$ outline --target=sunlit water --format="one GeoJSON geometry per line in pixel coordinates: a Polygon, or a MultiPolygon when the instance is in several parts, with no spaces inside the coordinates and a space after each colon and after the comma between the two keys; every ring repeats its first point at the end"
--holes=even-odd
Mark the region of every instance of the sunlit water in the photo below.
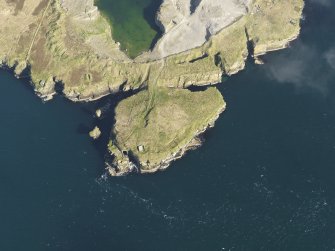
{"type": "Polygon", "coordinates": [[[105,175],[103,159],[103,142],[92,143],[86,133],[96,123],[92,115],[97,104],[73,104],[60,97],[45,104],[34,95],[26,81],[16,80],[8,71],[0,71],[0,116],[0,250],[79,250],[83,251],[102,250],[269,250],[334,250],[335,246],[335,90],[335,62],[334,5],[307,4],[301,38],[290,49],[273,53],[265,58],[266,65],[258,66],[249,63],[246,70],[231,78],[219,86],[228,104],[227,110],[206,135],[206,141],[200,149],[191,152],[173,164],[167,171],[151,175],[110,178],[105,175]]]}

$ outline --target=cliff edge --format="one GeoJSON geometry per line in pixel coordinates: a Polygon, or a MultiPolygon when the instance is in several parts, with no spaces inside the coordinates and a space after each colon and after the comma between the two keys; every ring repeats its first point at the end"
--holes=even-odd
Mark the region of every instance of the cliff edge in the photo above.
{"type": "Polygon", "coordinates": [[[73,101],[89,101],[98,99],[108,94],[131,90],[142,90],[133,96],[120,102],[116,109],[116,121],[108,148],[115,160],[107,167],[112,175],[121,175],[134,170],[141,172],[152,172],[166,167],[171,161],[180,157],[187,150],[199,145],[198,135],[213,125],[218,116],[226,107],[221,95],[214,86],[202,92],[192,92],[185,89],[191,86],[207,86],[220,83],[223,76],[236,73],[244,68],[248,53],[248,43],[252,45],[255,59],[266,52],[284,48],[300,34],[300,21],[304,4],[303,0],[164,0],[157,14],[157,23],[164,33],[152,50],[143,53],[135,59],[129,58],[112,36],[110,23],[102,16],[92,0],[0,0],[0,65],[12,68],[18,77],[24,72],[28,71],[31,77],[31,83],[37,95],[46,100],[51,99],[56,92],[56,86],[60,86],[65,97],[73,101]]]}

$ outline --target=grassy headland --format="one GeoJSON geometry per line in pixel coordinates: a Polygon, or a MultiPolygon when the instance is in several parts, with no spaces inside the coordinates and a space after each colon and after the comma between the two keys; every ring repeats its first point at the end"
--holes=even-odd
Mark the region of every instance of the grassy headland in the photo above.
{"type": "Polygon", "coordinates": [[[120,153],[130,152],[140,162],[142,171],[158,168],[163,165],[168,163],[170,158],[177,155],[180,150],[194,145],[193,140],[209,126],[213,124],[217,117],[225,109],[225,103],[220,93],[216,88],[212,87],[204,91],[194,92],[184,89],[158,88],[155,92],[155,96],[151,97],[150,91],[143,91],[133,96],[122,101],[116,108],[116,123],[114,129],[115,138],[110,146],[110,151],[114,153],[119,160],[125,159],[120,157],[120,153]],[[116,153],[115,145],[119,149],[116,153]]]}

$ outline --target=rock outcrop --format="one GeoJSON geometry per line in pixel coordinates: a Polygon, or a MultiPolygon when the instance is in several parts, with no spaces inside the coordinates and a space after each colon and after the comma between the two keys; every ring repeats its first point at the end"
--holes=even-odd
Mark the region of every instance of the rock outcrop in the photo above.
{"type": "Polygon", "coordinates": [[[101,136],[101,132],[99,128],[100,127],[95,126],[93,130],[89,132],[89,136],[93,139],[95,140],[99,138],[101,136]]]}

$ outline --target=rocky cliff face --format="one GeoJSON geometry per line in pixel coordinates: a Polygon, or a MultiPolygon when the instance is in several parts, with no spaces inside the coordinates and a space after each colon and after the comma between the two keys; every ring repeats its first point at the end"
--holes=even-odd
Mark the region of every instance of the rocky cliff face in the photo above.
{"type": "Polygon", "coordinates": [[[255,57],[269,51],[283,48],[299,34],[304,0],[165,0],[159,10],[157,20],[164,33],[152,51],[146,52],[133,60],[120,50],[119,46],[113,39],[110,25],[95,6],[93,0],[0,0],[0,63],[14,69],[18,77],[23,70],[30,70],[32,84],[37,94],[43,98],[48,99],[54,94],[56,85],[61,85],[64,95],[74,101],[87,101],[94,100],[114,92],[143,88],[145,93],[141,92],[135,95],[132,100],[145,105],[141,111],[142,116],[133,116],[134,102],[121,102],[117,109],[123,113],[118,115],[110,149],[117,159],[123,158],[122,148],[134,153],[139,152],[134,158],[141,164],[137,167],[146,171],[157,170],[157,163],[175,159],[174,155],[184,151],[192,140],[189,135],[195,136],[205,128],[208,121],[213,122],[221,111],[224,102],[217,91],[206,92],[201,95],[179,90],[194,85],[211,85],[221,82],[222,76],[233,74],[244,68],[245,60],[248,55],[247,42],[251,42],[254,48],[255,57]],[[182,116],[186,125],[197,125],[180,131],[173,144],[168,139],[160,149],[165,147],[168,151],[156,151],[151,142],[161,142],[157,139],[169,134],[169,127],[162,125],[154,130],[147,130],[147,126],[166,121],[172,121],[182,114],[198,114],[185,109],[180,103],[179,95],[188,101],[184,104],[197,106],[207,104],[203,114],[211,114],[203,122],[203,116],[182,116]],[[133,120],[135,135],[121,127],[123,122],[133,120]],[[121,135],[128,133],[135,143],[127,146],[121,135]],[[215,96],[216,103],[215,107],[209,105],[211,100],[207,93],[215,96]],[[155,164],[145,166],[146,159],[155,164]],[[163,114],[164,118],[160,118],[157,114],[163,114]],[[180,109],[172,109],[177,105],[180,109]]]}
{"type": "Polygon", "coordinates": [[[134,60],[129,59],[119,48],[112,37],[109,24],[101,15],[91,0],[26,0],[18,1],[0,0],[0,22],[1,39],[0,58],[3,63],[15,68],[18,74],[29,65],[31,70],[32,82],[37,92],[42,96],[52,93],[52,83],[59,82],[64,85],[64,92],[71,100],[86,100],[95,99],[112,92],[116,92],[120,89],[134,89],[154,83],[161,86],[178,87],[211,84],[220,82],[222,73],[233,73],[242,68],[247,55],[246,30],[255,48],[255,54],[261,54],[267,51],[282,48],[299,34],[299,22],[302,14],[303,0],[256,0],[251,3],[246,0],[204,0],[200,1],[190,0],[165,0],[159,10],[158,19],[165,33],[151,52],[145,53],[134,60]]]}

